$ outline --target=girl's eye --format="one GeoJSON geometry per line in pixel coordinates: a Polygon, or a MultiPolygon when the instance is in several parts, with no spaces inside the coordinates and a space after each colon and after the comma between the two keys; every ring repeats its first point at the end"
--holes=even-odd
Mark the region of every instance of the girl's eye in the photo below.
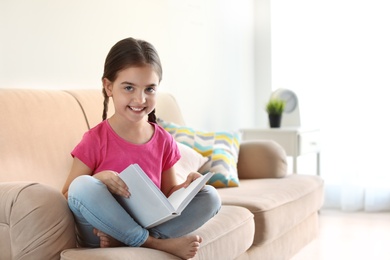
{"type": "Polygon", "coordinates": [[[150,87],[145,90],[149,93],[155,93],[156,90],[154,89],[156,88],[150,87]]]}
{"type": "Polygon", "coordinates": [[[130,91],[134,88],[131,86],[127,86],[126,85],[125,90],[130,91]]]}

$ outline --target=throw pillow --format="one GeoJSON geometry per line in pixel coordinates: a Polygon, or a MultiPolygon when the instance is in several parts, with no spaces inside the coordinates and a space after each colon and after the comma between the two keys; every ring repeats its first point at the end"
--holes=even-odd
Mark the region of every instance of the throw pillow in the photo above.
{"type": "Polygon", "coordinates": [[[162,119],[158,119],[158,123],[167,131],[172,135],[177,142],[187,145],[202,155],[209,159],[198,171],[203,174],[209,171],[215,173],[208,183],[209,184],[217,188],[228,187],[235,187],[239,186],[239,182],[237,170],[237,164],[239,148],[240,136],[239,132],[232,131],[218,132],[210,132],[198,131],[190,127],[182,126],[172,123],[163,121],[162,119]]]}
{"type": "Polygon", "coordinates": [[[176,176],[180,184],[186,180],[187,176],[190,172],[196,172],[200,170],[198,169],[208,161],[208,157],[203,157],[202,155],[191,148],[183,144],[178,142],[178,146],[181,156],[179,160],[175,165],[176,176]]]}

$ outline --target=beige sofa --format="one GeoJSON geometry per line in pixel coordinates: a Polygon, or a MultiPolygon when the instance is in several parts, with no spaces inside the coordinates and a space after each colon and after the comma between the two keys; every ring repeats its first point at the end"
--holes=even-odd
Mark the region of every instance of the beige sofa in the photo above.
{"type": "MultiPolygon", "coordinates": [[[[71,163],[70,151],[80,140],[84,132],[101,120],[102,97],[99,90],[74,90],[70,91],[1,89],[0,95],[0,259],[162,259],[178,259],[170,254],[150,249],[124,247],[120,248],[98,249],[76,248],[73,217],[64,198],[60,192],[67,176],[71,163]]],[[[194,232],[202,236],[204,240],[196,259],[216,260],[239,259],[289,259],[303,247],[316,237],[318,230],[318,212],[323,202],[323,181],[318,176],[286,175],[286,159],[283,150],[274,142],[265,140],[241,143],[238,164],[240,187],[219,189],[223,204],[219,213],[211,220],[194,232]]],[[[175,99],[167,93],[159,93],[157,115],[167,121],[185,124],[175,99]]]]}

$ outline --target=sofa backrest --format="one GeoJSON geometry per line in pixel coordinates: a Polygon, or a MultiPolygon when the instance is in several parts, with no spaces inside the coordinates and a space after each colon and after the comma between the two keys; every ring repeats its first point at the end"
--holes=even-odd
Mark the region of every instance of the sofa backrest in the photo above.
{"type": "MultiPolygon", "coordinates": [[[[102,121],[103,101],[103,96],[99,90],[68,90],[67,92],[76,98],[82,107],[86,117],[88,123],[91,128],[96,125],[102,121]]],[[[169,122],[173,122],[180,125],[184,125],[185,123],[184,119],[178,104],[176,100],[171,93],[164,92],[158,92],[157,99],[156,112],[156,116],[161,118],[169,122]]],[[[108,117],[112,115],[114,111],[113,103],[110,97],[108,113],[108,117]]]]}
{"type": "MultiPolygon", "coordinates": [[[[100,90],[72,90],[66,91],[54,90],[0,89],[0,182],[17,181],[29,181],[47,184],[61,191],[70,169],[72,162],[71,151],[81,139],[83,134],[102,120],[103,98],[100,90]]],[[[184,124],[184,120],[177,103],[172,95],[161,91],[158,95],[156,110],[157,116],[167,121],[184,124]]],[[[108,116],[112,115],[114,108],[110,99],[108,116]]]]}
{"type": "Polygon", "coordinates": [[[30,181],[44,183],[61,190],[73,161],[69,153],[80,140],[84,132],[88,130],[85,118],[78,102],[68,93],[61,91],[30,90],[0,89],[0,182],[15,181],[30,181]]]}
{"type": "Polygon", "coordinates": [[[172,122],[177,124],[180,125],[185,125],[185,121],[180,108],[176,100],[172,94],[164,92],[160,92],[157,97],[156,114],[157,117],[162,119],[168,122],[172,122]]]}

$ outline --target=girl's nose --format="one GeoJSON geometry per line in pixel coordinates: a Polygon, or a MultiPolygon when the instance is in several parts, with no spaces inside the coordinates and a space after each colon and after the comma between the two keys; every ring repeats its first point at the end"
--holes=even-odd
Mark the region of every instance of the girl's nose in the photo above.
{"type": "Polygon", "coordinates": [[[137,91],[137,92],[134,96],[134,100],[139,103],[141,104],[145,102],[145,95],[143,91],[137,91]]]}

